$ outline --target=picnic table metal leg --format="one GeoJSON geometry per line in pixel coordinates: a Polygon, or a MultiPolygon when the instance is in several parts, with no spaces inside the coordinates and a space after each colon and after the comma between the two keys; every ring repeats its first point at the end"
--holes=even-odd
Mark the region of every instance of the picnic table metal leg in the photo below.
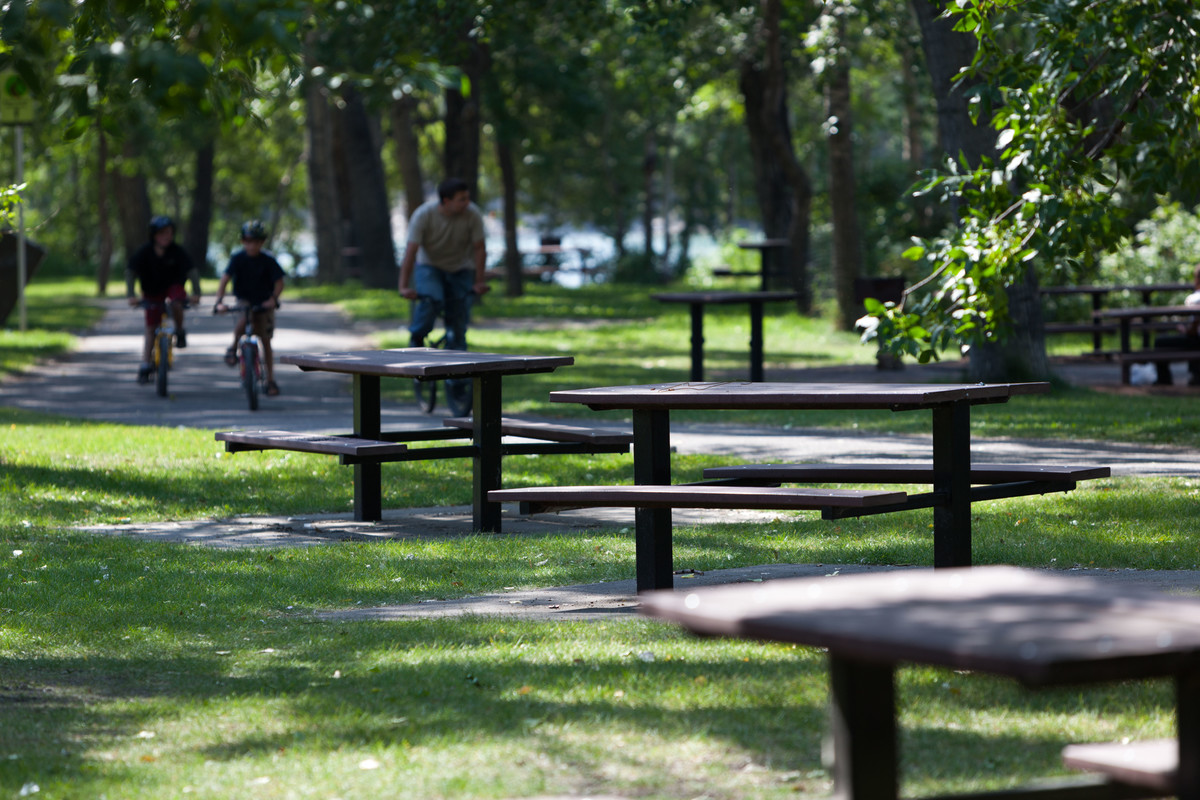
{"type": "MultiPolygon", "coordinates": [[[[671,509],[657,508],[635,508],[636,589],[638,593],[659,589],[673,588],[672,516],[671,509]]],[[[671,483],[669,411],[636,409],[633,412],[633,433],[634,473],[635,485],[665,485],[671,483]]]]}
{"type": "Polygon", "coordinates": [[[501,379],[497,376],[480,376],[474,378],[473,413],[473,433],[475,452],[473,463],[473,522],[475,531],[501,532],[501,504],[487,501],[488,491],[502,489],[501,444],[501,379]]]}
{"type": "MultiPolygon", "coordinates": [[[[353,428],[356,436],[367,439],[378,439],[381,432],[381,404],[380,381],[379,376],[353,375],[353,428]]],[[[379,521],[382,517],[382,467],[379,461],[354,464],[354,520],[359,521],[379,521]]]]}
{"type": "Polygon", "coordinates": [[[764,353],[763,328],[763,302],[750,299],[749,303],[750,311],[750,364],[749,381],[754,382],[762,382],[764,378],[764,369],[763,365],[764,353]]]}
{"type": "Polygon", "coordinates": [[[690,381],[704,381],[704,346],[703,325],[704,303],[690,303],[691,331],[691,358],[690,381]]]}
{"type": "Polygon", "coordinates": [[[1175,683],[1177,712],[1177,734],[1179,751],[1177,777],[1177,796],[1182,800],[1200,800],[1200,674],[1193,672],[1176,675],[1175,683]]]}
{"type": "MultiPolygon", "coordinates": [[[[1095,291],[1091,293],[1092,307],[1093,314],[1091,318],[1094,326],[1098,327],[1101,323],[1100,318],[1096,315],[1102,308],[1103,300],[1103,296],[1107,294],[1107,290],[1103,291],[1095,291]]],[[[1093,353],[1099,353],[1103,348],[1103,334],[1097,330],[1094,330],[1092,335],[1093,339],[1093,353]]]]}
{"type": "Polygon", "coordinates": [[[972,558],[970,503],[970,403],[961,401],[933,408],[933,489],[943,500],[934,506],[934,567],[970,566],[972,558]]]}
{"type": "MultiPolygon", "coordinates": [[[[1127,317],[1123,317],[1119,320],[1120,330],[1120,349],[1122,353],[1127,353],[1131,352],[1131,328],[1132,320],[1127,317]]],[[[1122,360],[1121,367],[1121,378],[1122,384],[1128,385],[1131,381],[1131,368],[1132,364],[1128,361],[1122,360]]]]}
{"type": "Polygon", "coordinates": [[[834,754],[834,796],[840,800],[894,800],[898,797],[899,772],[893,665],[860,661],[831,654],[829,659],[831,687],[831,736],[834,754]]]}

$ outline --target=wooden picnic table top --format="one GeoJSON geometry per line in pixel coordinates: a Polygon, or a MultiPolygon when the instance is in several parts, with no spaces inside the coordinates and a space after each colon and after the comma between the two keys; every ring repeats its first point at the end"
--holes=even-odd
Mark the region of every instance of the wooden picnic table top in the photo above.
{"type": "Polygon", "coordinates": [[[306,371],[319,371],[385,377],[437,379],[489,375],[504,375],[546,372],[575,363],[572,356],[532,356],[427,348],[402,348],[398,349],[351,351],[303,354],[289,354],[279,357],[282,363],[292,364],[306,371]]]}
{"type": "Polygon", "coordinates": [[[1007,567],[979,567],[931,570],[899,570],[882,573],[781,580],[698,589],[691,592],[657,591],[640,595],[641,613],[677,622],[697,633],[778,641],[828,648],[832,655],[884,663],[914,662],[1000,674],[1033,686],[1167,676],[1200,670],[1200,599],[1167,594],[1135,585],[1007,567]]]}
{"type": "Polygon", "coordinates": [[[788,291],[699,291],[656,293],[651,295],[652,299],[664,302],[694,303],[711,304],[732,304],[750,302],[767,302],[792,300],[797,297],[797,293],[788,291]]]}
{"type": "Polygon", "coordinates": [[[790,240],[785,238],[767,238],[767,239],[751,241],[742,241],[737,243],[737,247],[744,249],[757,249],[759,250],[786,247],[791,245],[790,240]]]}
{"type": "Polygon", "coordinates": [[[1005,402],[1013,395],[1046,393],[1050,390],[1047,382],[983,384],[903,384],[845,383],[735,382],[682,382],[551,391],[549,399],[554,402],[580,403],[594,409],[772,409],[885,409],[900,410],[930,408],[955,402],[988,403],[1005,402]]]}
{"type": "Polygon", "coordinates": [[[1065,286],[1057,286],[1041,287],[1039,291],[1043,294],[1101,294],[1111,292],[1127,291],[1136,292],[1165,292],[1176,291],[1191,292],[1195,287],[1189,283],[1158,283],[1154,284],[1091,285],[1065,286]]]}
{"type": "Polygon", "coordinates": [[[1094,316],[1122,320],[1143,317],[1166,316],[1200,316],[1200,305],[1187,305],[1177,304],[1173,305],[1104,309],[1093,312],[1094,316]]]}

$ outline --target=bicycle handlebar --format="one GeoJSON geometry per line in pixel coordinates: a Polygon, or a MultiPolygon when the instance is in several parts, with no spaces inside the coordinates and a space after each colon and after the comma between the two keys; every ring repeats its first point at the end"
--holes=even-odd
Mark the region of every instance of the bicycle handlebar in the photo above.
{"type": "MultiPolygon", "coordinates": [[[[233,311],[243,312],[248,310],[253,313],[269,310],[262,303],[252,304],[239,303],[232,306],[225,303],[222,302],[214,304],[212,312],[215,315],[234,312],[233,311]]],[[[274,309],[281,309],[281,302],[277,299],[275,302],[274,309]]]]}

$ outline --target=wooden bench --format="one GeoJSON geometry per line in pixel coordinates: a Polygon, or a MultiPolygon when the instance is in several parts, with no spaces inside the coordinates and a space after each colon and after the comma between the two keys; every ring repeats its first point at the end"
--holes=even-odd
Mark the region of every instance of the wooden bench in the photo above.
{"type": "Polygon", "coordinates": [[[760,271],[754,270],[735,270],[729,267],[714,267],[711,274],[715,277],[760,277],[760,271]]]}
{"type": "MultiPolygon", "coordinates": [[[[910,463],[868,463],[848,465],[815,463],[811,464],[755,464],[708,468],[703,471],[704,478],[723,480],[732,484],[739,482],[743,485],[778,485],[782,483],[814,482],[819,483],[932,483],[934,476],[932,462],[914,462],[910,463]]],[[[1026,464],[976,464],[971,467],[969,480],[973,484],[995,484],[1024,481],[1038,481],[1073,484],[1080,480],[1111,477],[1110,467],[1093,467],[1026,464]]]]}
{"type": "MultiPolygon", "coordinates": [[[[882,484],[934,483],[933,465],[928,462],[908,463],[871,463],[852,465],[824,464],[756,464],[704,469],[703,476],[711,485],[750,486],[778,486],[785,483],[859,483],[882,484]]],[[[969,497],[971,503],[1039,494],[1072,491],[1080,480],[1111,477],[1110,467],[1096,467],[1018,464],[979,464],[971,467],[969,497]]],[[[908,495],[899,503],[872,505],[859,508],[830,506],[821,510],[824,519],[837,519],[932,507],[943,501],[939,491],[908,495]]]]}
{"type": "MultiPolygon", "coordinates": [[[[582,443],[600,445],[623,445],[627,448],[633,441],[632,433],[616,429],[544,422],[501,417],[501,434],[566,443],[582,443]]],[[[443,418],[443,425],[456,428],[470,430],[473,426],[473,419],[464,417],[443,418]]]]}
{"type": "Polygon", "coordinates": [[[274,430],[219,432],[215,434],[216,440],[226,442],[226,452],[282,450],[339,456],[341,464],[351,464],[400,460],[407,453],[408,447],[402,443],[334,435],[303,433],[274,430]]]}
{"type": "Polygon", "coordinates": [[[1167,363],[1179,361],[1185,361],[1200,360],[1200,351],[1164,348],[1159,349],[1146,349],[1134,351],[1116,353],[1120,366],[1122,383],[1128,385],[1131,377],[1131,367],[1138,363],[1167,363]]]}
{"type": "Polygon", "coordinates": [[[1045,334],[1070,334],[1074,333],[1095,334],[1116,334],[1119,330],[1118,324],[1110,323],[1066,322],[1045,322],[1044,327],[1045,334]]]}
{"type": "Polygon", "coordinates": [[[1062,752],[1062,762],[1069,768],[1101,775],[1121,787],[1133,787],[1139,791],[1134,796],[1151,797],[1174,796],[1179,757],[1179,747],[1176,739],[1160,739],[1126,743],[1096,743],[1068,745],[1062,752]]]}
{"type": "Polygon", "coordinates": [[[489,492],[488,499],[494,502],[520,502],[521,513],[529,514],[589,507],[681,508],[789,510],[817,510],[835,507],[861,508],[902,502],[906,496],[904,492],[871,490],[817,489],[784,489],[765,487],[746,487],[697,484],[676,484],[672,485],[625,485],[534,487],[496,490],[489,492]]]}

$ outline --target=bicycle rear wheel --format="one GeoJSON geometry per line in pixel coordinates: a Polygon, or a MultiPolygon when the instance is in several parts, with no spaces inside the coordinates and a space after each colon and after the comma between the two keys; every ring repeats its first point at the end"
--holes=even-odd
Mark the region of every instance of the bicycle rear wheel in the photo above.
{"type": "Polygon", "coordinates": [[[473,381],[468,378],[460,378],[456,379],[448,379],[444,382],[446,401],[452,414],[457,417],[471,416],[473,409],[473,381]]]}
{"type": "Polygon", "coordinates": [[[432,414],[436,406],[438,381],[426,381],[415,379],[413,381],[415,395],[419,406],[425,414],[432,414]]]}
{"type": "Polygon", "coordinates": [[[156,392],[159,397],[166,397],[168,393],[168,378],[170,366],[170,333],[161,333],[156,339],[154,358],[156,369],[156,392]]]}
{"type": "Polygon", "coordinates": [[[250,410],[257,410],[259,404],[258,389],[258,380],[257,373],[259,369],[257,349],[253,343],[246,342],[241,345],[241,377],[246,394],[250,410]]]}

